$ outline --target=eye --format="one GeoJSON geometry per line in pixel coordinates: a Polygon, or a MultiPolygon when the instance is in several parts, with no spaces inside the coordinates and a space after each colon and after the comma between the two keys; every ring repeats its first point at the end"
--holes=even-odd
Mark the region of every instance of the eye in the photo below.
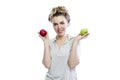
{"type": "Polygon", "coordinates": [[[58,23],[53,23],[53,26],[56,26],[57,24],[58,23]]]}
{"type": "Polygon", "coordinates": [[[62,23],[62,25],[66,23],[62,22],[60,22],[61,25],[62,23]]]}

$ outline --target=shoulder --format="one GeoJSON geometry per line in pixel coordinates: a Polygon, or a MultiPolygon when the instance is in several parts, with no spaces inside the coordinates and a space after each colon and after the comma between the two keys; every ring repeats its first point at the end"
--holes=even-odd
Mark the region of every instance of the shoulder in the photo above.
{"type": "Polygon", "coordinates": [[[68,42],[73,42],[74,38],[74,36],[68,35],[68,42]]]}
{"type": "Polygon", "coordinates": [[[50,39],[49,38],[49,43],[50,47],[54,46],[54,45],[56,38],[55,37],[50,39]]]}
{"type": "Polygon", "coordinates": [[[55,42],[56,38],[54,38],[56,37],[52,38],[48,41],[51,43],[55,42]]]}
{"type": "Polygon", "coordinates": [[[68,34],[68,40],[73,40],[74,38],[75,37],[68,34]]]}

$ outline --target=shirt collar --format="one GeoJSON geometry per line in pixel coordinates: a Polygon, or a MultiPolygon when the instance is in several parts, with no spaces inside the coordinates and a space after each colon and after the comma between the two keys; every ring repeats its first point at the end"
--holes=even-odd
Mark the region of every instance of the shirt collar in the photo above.
{"type": "MultiPolygon", "coordinates": [[[[65,43],[74,38],[70,35],[68,33],[67,35],[68,37],[66,41],[65,42],[65,43]]],[[[56,42],[56,37],[55,37],[51,40],[54,42],[56,42]]]]}

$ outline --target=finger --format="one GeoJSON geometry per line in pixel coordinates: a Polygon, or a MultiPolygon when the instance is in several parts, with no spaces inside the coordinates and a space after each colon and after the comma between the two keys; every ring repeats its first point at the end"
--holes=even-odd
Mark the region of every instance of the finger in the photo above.
{"type": "Polygon", "coordinates": [[[47,33],[45,37],[45,38],[49,39],[48,30],[47,33]]]}
{"type": "Polygon", "coordinates": [[[83,38],[87,38],[89,34],[90,33],[88,33],[84,35],[83,38]]]}
{"type": "Polygon", "coordinates": [[[37,33],[40,37],[40,33],[38,32],[37,33]]]}
{"type": "Polygon", "coordinates": [[[86,33],[86,34],[82,36],[84,37],[90,35],[88,34],[90,33],[86,33]]]}
{"type": "Polygon", "coordinates": [[[39,36],[43,41],[44,39],[44,37],[40,35],[39,36]]]}
{"type": "Polygon", "coordinates": [[[36,33],[39,34],[39,32],[36,33]]]}
{"type": "Polygon", "coordinates": [[[38,31],[37,34],[41,37],[42,37],[38,31]]]}

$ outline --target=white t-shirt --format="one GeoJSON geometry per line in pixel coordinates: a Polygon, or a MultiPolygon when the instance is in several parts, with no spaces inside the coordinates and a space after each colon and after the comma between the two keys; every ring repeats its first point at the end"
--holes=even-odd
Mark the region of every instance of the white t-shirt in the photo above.
{"type": "MultiPolygon", "coordinates": [[[[60,48],[59,49],[56,43],[56,38],[55,38],[51,40],[50,41],[50,49],[51,59],[52,61],[51,66],[46,75],[45,80],[77,80],[77,75],[74,67],[73,69],[69,68],[68,63],[68,59],[69,57],[72,44],[74,38],[72,36],[68,35],[68,38],[60,48]]],[[[77,49],[77,51],[79,51],[78,49],[80,49],[78,46],[77,49]]],[[[80,52],[78,52],[79,56],[80,56],[80,52]]]]}

